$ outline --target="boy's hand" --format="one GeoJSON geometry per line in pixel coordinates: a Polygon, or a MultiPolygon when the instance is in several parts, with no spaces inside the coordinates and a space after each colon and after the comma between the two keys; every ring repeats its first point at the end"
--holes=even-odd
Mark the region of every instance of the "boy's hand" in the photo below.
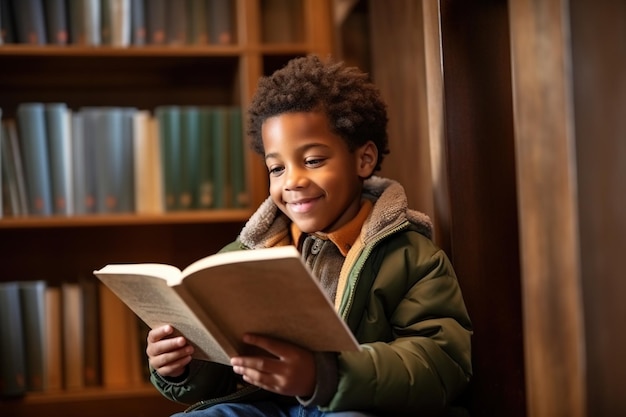
{"type": "Polygon", "coordinates": [[[170,337],[174,330],[169,324],[152,329],[148,334],[146,352],[148,356],[150,366],[156,370],[161,376],[168,377],[177,377],[183,374],[186,366],[192,360],[193,347],[189,345],[184,337],[170,337]]]}
{"type": "Polygon", "coordinates": [[[316,371],[314,354],[310,351],[289,343],[270,338],[253,335],[247,335],[243,338],[245,343],[258,347],[276,356],[276,358],[261,356],[243,356],[231,358],[231,364],[235,373],[242,375],[245,381],[269,391],[288,396],[308,397],[313,395],[316,383],[316,371]]]}

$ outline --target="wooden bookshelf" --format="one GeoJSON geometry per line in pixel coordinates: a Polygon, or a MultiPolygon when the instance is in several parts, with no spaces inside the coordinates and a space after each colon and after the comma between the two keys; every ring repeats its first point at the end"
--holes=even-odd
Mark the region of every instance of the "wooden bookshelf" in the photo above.
{"type": "MultiPolygon", "coordinates": [[[[298,0],[301,6],[291,9],[298,15],[290,16],[298,30],[296,38],[263,42],[264,8],[277,3],[265,0],[233,0],[235,8],[235,43],[230,45],[96,47],[71,45],[66,46],[11,44],[0,45],[0,104],[3,119],[15,118],[17,105],[24,102],[65,102],[71,110],[84,106],[130,106],[150,111],[162,104],[246,106],[250,101],[260,76],[269,74],[294,57],[315,53],[325,56],[332,51],[331,0],[298,0]]],[[[249,151],[245,154],[250,206],[245,209],[176,212],[150,215],[133,214],[0,218],[1,281],[45,279],[55,286],[113,262],[164,262],[183,267],[195,260],[216,251],[234,239],[252,212],[267,196],[267,174],[260,158],[249,151]]],[[[116,389],[101,387],[27,394],[17,399],[0,399],[0,416],[64,415],[167,416],[185,407],[162,398],[149,384],[116,389]]]]}

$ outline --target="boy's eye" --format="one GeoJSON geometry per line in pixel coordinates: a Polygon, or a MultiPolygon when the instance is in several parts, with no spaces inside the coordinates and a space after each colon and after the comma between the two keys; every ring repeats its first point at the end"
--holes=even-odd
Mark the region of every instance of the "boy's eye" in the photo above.
{"type": "Polygon", "coordinates": [[[321,165],[324,161],[324,159],[322,158],[310,158],[305,161],[305,163],[307,166],[311,166],[313,167],[321,165]]]}
{"type": "Polygon", "coordinates": [[[270,175],[274,175],[275,176],[280,175],[284,169],[284,167],[278,166],[276,167],[272,167],[268,168],[268,171],[270,175]]]}

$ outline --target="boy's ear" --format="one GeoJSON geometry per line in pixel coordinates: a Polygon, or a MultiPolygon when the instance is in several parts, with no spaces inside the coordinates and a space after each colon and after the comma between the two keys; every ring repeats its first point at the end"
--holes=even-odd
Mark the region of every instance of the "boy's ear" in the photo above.
{"type": "Polygon", "coordinates": [[[372,175],[377,164],[378,158],[378,150],[376,146],[372,141],[369,141],[357,149],[355,153],[357,158],[357,173],[359,177],[364,178],[368,178],[372,175]]]}

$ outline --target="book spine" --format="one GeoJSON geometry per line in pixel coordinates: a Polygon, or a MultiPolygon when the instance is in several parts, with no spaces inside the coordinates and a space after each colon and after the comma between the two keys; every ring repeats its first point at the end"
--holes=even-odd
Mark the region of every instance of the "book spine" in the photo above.
{"type": "Polygon", "coordinates": [[[167,29],[166,32],[166,43],[170,45],[183,45],[188,43],[187,37],[188,31],[188,18],[186,4],[180,1],[167,3],[166,24],[167,29]]]}
{"type": "Polygon", "coordinates": [[[161,45],[165,44],[167,37],[166,19],[167,5],[166,0],[152,0],[145,3],[146,13],[146,20],[148,31],[148,35],[147,39],[149,44],[154,45],[161,45]]]}
{"type": "Polygon", "coordinates": [[[188,43],[194,45],[205,45],[209,43],[209,35],[208,26],[209,20],[207,0],[187,0],[188,30],[188,43]]]}
{"type": "Polygon", "coordinates": [[[63,342],[64,386],[65,389],[76,389],[84,387],[84,331],[82,309],[82,296],[79,284],[66,282],[61,285],[63,342]]]}
{"type": "Polygon", "coordinates": [[[96,195],[96,168],[95,170],[97,156],[96,151],[96,136],[94,133],[98,128],[97,120],[99,111],[95,108],[82,108],[73,116],[72,121],[73,170],[74,174],[75,214],[88,214],[97,212],[96,195]]]}
{"type": "Polygon", "coordinates": [[[164,205],[165,211],[173,211],[178,209],[178,205],[180,190],[179,183],[181,154],[180,137],[180,108],[177,106],[161,106],[156,109],[155,113],[159,123],[159,131],[163,172],[163,189],[164,205]]]}
{"type": "Polygon", "coordinates": [[[248,206],[248,196],[246,184],[246,168],[244,147],[243,143],[244,139],[243,135],[242,114],[241,108],[237,107],[232,107],[229,112],[229,137],[228,141],[230,148],[229,152],[230,160],[230,178],[232,197],[232,207],[241,208],[248,206]]]}
{"type": "Polygon", "coordinates": [[[181,172],[180,181],[179,209],[187,210],[198,207],[198,182],[199,154],[199,129],[200,125],[198,108],[194,107],[186,107],[181,109],[181,129],[180,133],[181,149],[181,161],[180,168],[181,172]]]}
{"type": "Polygon", "coordinates": [[[14,24],[15,20],[12,7],[10,0],[0,0],[0,45],[16,43],[17,41],[17,37],[15,33],[15,28],[14,24]]]}
{"type": "Polygon", "coordinates": [[[2,282],[0,285],[0,397],[13,397],[23,395],[26,391],[26,370],[24,348],[23,329],[18,282],[2,282]]]}
{"type": "Polygon", "coordinates": [[[21,0],[12,2],[15,19],[15,24],[17,31],[17,36],[19,43],[38,45],[43,45],[47,43],[43,5],[42,0],[21,0]]]}
{"type": "Polygon", "coordinates": [[[47,40],[49,44],[66,45],[69,40],[69,36],[67,10],[67,5],[65,0],[44,0],[44,5],[45,21],[47,32],[47,40]]]}
{"type": "Polygon", "coordinates": [[[71,127],[71,112],[64,103],[47,103],[45,109],[46,125],[49,155],[51,187],[53,211],[55,214],[68,215],[73,214],[73,206],[74,208],[72,180],[73,176],[72,170],[71,127]]]}
{"type": "Polygon", "coordinates": [[[29,215],[52,215],[50,173],[44,111],[44,105],[40,103],[21,103],[17,110],[20,142],[23,153],[28,195],[29,215]]]}
{"type": "Polygon", "coordinates": [[[213,195],[215,208],[226,208],[229,204],[229,190],[228,167],[228,113],[225,107],[215,107],[212,111],[212,142],[213,146],[212,153],[213,179],[213,195]]]}
{"type": "Polygon", "coordinates": [[[203,209],[208,209],[214,207],[214,189],[213,160],[212,109],[209,107],[200,107],[199,112],[200,126],[199,131],[200,135],[198,155],[199,153],[198,192],[198,208],[203,209]]]}
{"type": "Polygon", "coordinates": [[[46,369],[44,373],[47,379],[44,383],[46,390],[50,391],[61,390],[63,387],[63,357],[62,334],[62,318],[61,295],[60,287],[47,286],[45,296],[45,314],[46,328],[44,348],[43,351],[46,358],[44,362],[46,369]]]}
{"type": "Polygon", "coordinates": [[[45,363],[44,344],[46,339],[45,302],[46,281],[18,281],[20,297],[24,342],[24,349],[26,369],[26,387],[28,391],[44,391],[46,388],[44,384],[47,379],[46,371],[47,367],[45,363]]]}
{"type": "Polygon", "coordinates": [[[83,344],[84,359],[83,378],[84,385],[87,387],[100,386],[102,382],[102,372],[100,360],[101,354],[100,321],[99,288],[98,282],[92,275],[81,275],[78,279],[78,283],[80,290],[82,303],[81,304],[83,344]]]}
{"type": "Polygon", "coordinates": [[[2,124],[3,138],[2,136],[3,152],[3,156],[6,162],[3,168],[6,172],[4,179],[9,182],[8,186],[10,193],[10,203],[11,211],[14,216],[28,215],[28,200],[22,155],[19,144],[16,124],[14,120],[4,120],[2,124]]]}
{"type": "Polygon", "coordinates": [[[234,2],[227,0],[209,0],[209,22],[210,40],[212,44],[221,45],[227,45],[235,43],[234,18],[234,12],[233,8],[234,2]]]}
{"type": "Polygon", "coordinates": [[[130,8],[131,30],[131,44],[135,46],[142,46],[146,44],[147,40],[147,30],[145,13],[144,0],[130,0],[130,8]]]}

